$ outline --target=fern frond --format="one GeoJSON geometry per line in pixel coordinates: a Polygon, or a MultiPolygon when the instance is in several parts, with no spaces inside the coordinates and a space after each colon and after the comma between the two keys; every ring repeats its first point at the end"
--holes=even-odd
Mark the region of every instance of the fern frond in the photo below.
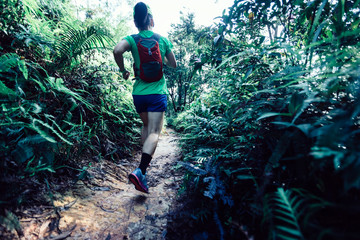
{"type": "Polygon", "coordinates": [[[38,119],[33,119],[32,123],[30,126],[32,129],[36,131],[42,136],[49,141],[53,143],[56,143],[55,139],[51,136],[48,134],[38,126],[39,124],[46,128],[52,132],[56,135],[64,142],[70,145],[72,145],[73,144],[66,139],[57,131],[51,126],[49,124],[42,121],[38,119]]]}
{"type": "Polygon", "coordinates": [[[213,177],[207,177],[203,179],[204,184],[205,183],[209,183],[208,188],[207,186],[207,191],[204,192],[204,196],[206,197],[210,197],[208,198],[213,199],[216,193],[217,188],[217,184],[215,178],[213,177]]]}
{"type": "Polygon", "coordinates": [[[33,135],[29,136],[25,137],[27,138],[21,139],[18,143],[18,145],[35,145],[42,144],[47,142],[46,138],[45,140],[41,135],[33,135]]]}
{"type": "Polygon", "coordinates": [[[40,135],[31,135],[30,136],[26,136],[26,137],[21,139],[17,142],[16,147],[11,153],[11,154],[16,161],[20,163],[24,163],[25,162],[36,154],[41,154],[41,151],[38,149],[45,149],[43,148],[52,144],[46,139],[40,135]]]}
{"type": "Polygon", "coordinates": [[[20,58],[17,54],[13,53],[8,53],[1,56],[0,57],[0,72],[7,72],[12,68],[18,66],[18,62],[20,59],[20,58]]]}
{"type": "Polygon", "coordinates": [[[179,162],[180,166],[184,167],[185,168],[192,173],[196,175],[202,176],[200,175],[206,175],[207,173],[206,171],[198,167],[193,164],[186,162],[179,162]]]}
{"type": "Polygon", "coordinates": [[[0,95],[6,95],[4,96],[8,95],[9,96],[16,95],[16,93],[11,89],[6,86],[2,81],[1,79],[0,81],[0,95]]]}
{"type": "Polygon", "coordinates": [[[28,79],[28,70],[25,61],[21,60],[19,56],[16,54],[12,53],[8,53],[1,56],[0,57],[0,72],[9,72],[10,70],[11,69],[17,67],[20,71],[25,79],[28,79]]]}
{"type": "Polygon", "coordinates": [[[21,128],[13,129],[9,128],[5,128],[6,135],[9,136],[15,136],[19,134],[20,134],[20,132],[25,128],[23,127],[19,127],[21,128]]]}
{"type": "Polygon", "coordinates": [[[71,90],[64,85],[64,81],[60,78],[49,77],[47,79],[51,86],[53,88],[57,91],[64,93],[71,96],[82,103],[86,105],[87,108],[91,110],[92,108],[93,110],[94,106],[83,98],[81,95],[71,90]]]}
{"type": "Polygon", "coordinates": [[[293,191],[289,190],[285,190],[282,188],[278,188],[276,192],[266,197],[269,197],[264,210],[266,218],[270,216],[274,219],[268,219],[273,222],[275,235],[281,239],[296,240],[300,239],[304,239],[300,226],[299,221],[300,213],[304,200],[297,195],[293,195],[293,191]]]}
{"type": "Polygon", "coordinates": [[[45,131],[41,129],[33,122],[33,123],[28,125],[28,127],[37,132],[38,134],[49,142],[53,143],[57,143],[57,141],[45,131]]]}

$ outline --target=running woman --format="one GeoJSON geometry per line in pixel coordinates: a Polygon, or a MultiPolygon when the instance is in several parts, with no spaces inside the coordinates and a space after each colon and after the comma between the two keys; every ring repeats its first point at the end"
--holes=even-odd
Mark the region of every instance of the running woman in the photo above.
{"type": "Polygon", "coordinates": [[[177,63],[174,55],[172,51],[172,43],[166,38],[154,33],[152,30],[154,26],[154,20],[149,6],[142,2],[138,2],[134,8],[134,22],[139,32],[137,35],[130,35],[121,40],[115,47],[113,53],[116,62],[124,79],[128,79],[131,73],[125,69],[123,55],[127,51],[131,51],[134,61],[135,82],[133,86],[133,99],[136,110],[142,121],[143,125],[141,133],[142,151],[141,161],[139,165],[129,176],[129,180],[134,184],[136,189],[145,193],[149,193],[146,178],[146,170],[154,154],[163,125],[164,114],[167,106],[167,89],[165,77],[161,73],[162,77],[158,80],[150,83],[141,78],[142,74],[139,73],[141,64],[138,47],[139,39],[145,39],[154,38],[158,43],[163,63],[172,68],[176,68],[177,63]]]}

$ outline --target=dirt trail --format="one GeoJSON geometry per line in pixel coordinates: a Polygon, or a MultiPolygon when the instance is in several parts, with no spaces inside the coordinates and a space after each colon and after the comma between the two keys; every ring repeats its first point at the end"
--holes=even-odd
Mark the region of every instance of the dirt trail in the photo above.
{"type": "Polygon", "coordinates": [[[176,196],[181,176],[174,171],[173,167],[179,158],[179,154],[175,133],[168,129],[162,133],[153,161],[148,169],[148,178],[149,194],[145,194],[135,190],[133,185],[129,183],[127,176],[139,163],[139,157],[131,163],[127,162],[116,164],[104,161],[95,165],[90,171],[92,177],[89,182],[79,182],[71,189],[62,194],[54,193],[54,205],[58,209],[57,213],[49,209],[44,211],[42,215],[20,220],[25,235],[21,239],[92,239],[164,239],[166,235],[167,222],[170,206],[176,196]]]}

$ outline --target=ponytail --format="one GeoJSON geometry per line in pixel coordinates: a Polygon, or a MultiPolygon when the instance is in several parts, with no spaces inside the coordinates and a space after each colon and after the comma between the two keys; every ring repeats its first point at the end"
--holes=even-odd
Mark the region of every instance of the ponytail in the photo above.
{"type": "Polygon", "coordinates": [[[151,22],[152,16],[150,12],[149,11],[148,7],[145,3],[141,2],[140,2],[136,4],[134,8],[134,18],[136,27],[142,30],[146,29],[150,24],[151,22]]]}

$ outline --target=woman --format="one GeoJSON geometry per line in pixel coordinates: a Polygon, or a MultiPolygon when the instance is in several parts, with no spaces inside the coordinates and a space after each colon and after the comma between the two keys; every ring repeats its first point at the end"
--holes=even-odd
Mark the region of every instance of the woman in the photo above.
{"type": "Polygon", "coordinates": [[[172,45],[169,40],[153,32],[154,22],[150,9],[145,3],[139,1],[134,8],[134,22],[139,31],[139,34],[126,37],[117,44],[114,49],[114,57],[116,62],[119,67],[122,74],[123,78],[128,79],[131,73],[125,69],[123,57],[124,52],[131,51],[134,61],[134,69],[136,79],[133,88],[133,96],[134,104],[143,124],[141,135],[142,144],[143,144],[141,161],[139,167],[134,170],[129,176],[130,181],[134,184],[136,189],[143,192],[148,193],[146,177],[146,170],[152,158],[156,148],[163,123],[164,115],[167,105],[167,90],[165,78],[162,74],[162,65],[161,72],[160,79],[153,82],[147,82],[144,76],[140,66],[144,62],[140,60],[142,53],[138,45],[141,39],[149,39],[154,38],[158,44],[157,50],[160,50],[162,61],[171,68],[176,68],[176,62],[175,57],[172,51],[172,45]]]}

